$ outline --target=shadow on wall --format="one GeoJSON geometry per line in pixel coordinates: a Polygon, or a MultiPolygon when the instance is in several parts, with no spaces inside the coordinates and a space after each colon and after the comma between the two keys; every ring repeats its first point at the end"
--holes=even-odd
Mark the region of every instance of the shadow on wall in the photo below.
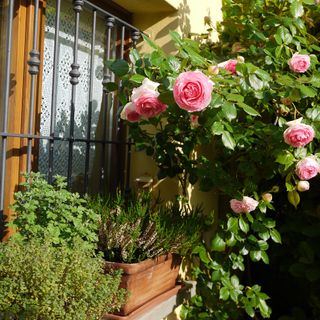
{"type": "MultiPolygon", "coordinates": [[[[168,31],[177,31],[184,37],[189,37],[190,35],[191,27],[190,18],[189,18],[191,10],[187,2],[187,0],[183,0],[180,4],[177,11],[173,13],[169,16],[166,15],[162,18],[168,17],[168,19],[173,20],[167,24],[161,29],[157,33],[155,37],[155,41],[159,40],[168,36],[168,31]]],[[[161,45],[162,49],[166,52],[172,52],[176,50],[175,46],[172,40],[170,38],[166,43],[161,45]]]]}
{"type": "Polygon", "coordinates": [[[190,37],[191,27],[190,19],[190,15],[191,11],[189,6],[187,2],[187,0],[183,0],[183,2],[181,2],[178,9],[179,23],[181,30],[182,36],[185,37],[190,37]]]}

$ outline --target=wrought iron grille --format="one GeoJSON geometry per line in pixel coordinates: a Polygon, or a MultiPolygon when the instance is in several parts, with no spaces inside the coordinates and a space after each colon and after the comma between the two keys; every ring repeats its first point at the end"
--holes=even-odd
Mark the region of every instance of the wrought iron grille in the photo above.
{"type": "Polygon", "coordinates": [[[48,134],[42,134],[35,121],[35,102],[39,75],[44,57],[40,55],[41,50],[40,35],[43,31],[39,26],[39,0],[33,0],[34,11],[33,22],[32,47],[27,61],[30,85],[28,125],[27,132],[10,132],[8,125],[8,116],[9,108],[15,108],[9,101],[10,96],[12,71],[10,69],[12,56],[13,28],[15,0],[8,0],[7,9],[4,83],[2,95],[2,129],[0,133],[1,141],[0,178],[0,210],[3,219],[6,191],[5,178],[9,173],[5,167],[8,160],[7,139],[27,139],[27,150],[20,150],[20,154],[26,153],[26,171],[37,170],[39,157],[39,144],[44,142],[47,146],[47,168],[46,177],[51,184],[54,175],[55,145],[59,143],[64,143],[67,150],[66,175],[69,190],[75,188],[82,193],[89,193],[90,167],[90,152],[92,152],[92,146],[98,146],[100,151],[98,155],[99,161],[95,160],[95,167],[99,167],[95,191],[103,193],[108,191],[112,187],[120,185],[128,189],[130,182],[130,161],[131,143],[127,140],[125,129],[119,121],[119,111],[121,107],[115,95],[104,89],[105,84],[114,80],[113,75],[105,66],[102,70],[101,82],[102,84],[100,118],[101,126],[99,135],[92,136],[92,116],[95,61],[94,56],[97,27],[97,19],[103,19],[105,28],[104,61],[114,58],[126,58],[128,49],[135,46],[140,37],[140,33],[138,29],[108,12],[91,1],[83,0],[72,0],[74,20],[73,49],[72,63],[65,76],[69,77],[71,96],[68,107],[69,111],[68,116],[69,120],[68,130],[62,134],[57,133],[57,94],[59,77],[63,71],[59,66],[59,49],[61,38],[59,34],[62,20],[61,15],[62,0],[55,0],[54,43],[53,50],[52,83],[49,119],[45,119],[49,125],[48,134]],[[87,111],[84,117],[86,122],[83,137],[75,136],[75,113],[77,109],[77,101],[79,81],[83,67],[79,61],[79,41],[80,19],[84,11],[91,16],[91,31],[90,58],[88,72],[88,92],[87,111]],[[80,184],[73,181],[74,157],[75,145],[82,143],[83,161],[82,180],[80,184]],[[115,181],[108,181],[112,176],[115,181]]]}

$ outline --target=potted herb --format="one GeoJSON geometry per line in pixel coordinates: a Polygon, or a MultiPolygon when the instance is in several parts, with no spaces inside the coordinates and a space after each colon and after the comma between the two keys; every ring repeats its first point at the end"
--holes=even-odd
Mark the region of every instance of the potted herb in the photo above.
{"type": "Polygon", "coordinates": [[[97,198],[91,202],[93,210],[101,213],[101,219],[99,229],[98,249],[102,251],[106,260],[106,269],[123,269],[121,286],[129,290],[129,297],[126,303],[121,309],[120,315],[127,315],[154,298],[170,290],[175,287],[181,260],[180,255],[186,255],[195,244],[200,240],[202,228],[204,224],[200,208],[191,209],[186,206],[182,206],[177,203],[165,206],[152,201],[150,194],[144,193],[126,200],[120,192],[114,197],[106,199],[97,198]]]}
{"type": "Polygon", "coordinates": [[[58,246],[54,245],[50,238],[33,238],[26,241],[13,236],[9,241],[0,243],[0,319],[8,320],[25,319],[43,320],[54,319],[63,319],[70,320],[75,319],[84,320],[89,319],[96,320],[100,319],[104,313],[117,309],[124,302],[125,291],[119,288],[120,278],[120,271],[105,275],[103,267],[103,258],[95,253],[83,240],[75,240],[73,247],[65,242],[58,246]]]}
{"type": "Polygon", "coordinates": [[[105,274],[104,261],[101,254],[97,254],[96,250],[99,215],[88,207],[87,200],[83,198],[77,193],[69,192],[66,188],[65,178],[56,175],[53,185],[48,184],[41,174],[37,173],[25,174],[26,181],[21,184],[21,190],[14,194],[15,202],[12,207],[16,214],[14,219],[7,224],[17,232],[8,241],[0,244],[0,319],[42,319],[100,319],[103,314],[116,310],[124,303],[126,294],[125,290],[119,288],[121,271],[116,271],[105,274]]]}

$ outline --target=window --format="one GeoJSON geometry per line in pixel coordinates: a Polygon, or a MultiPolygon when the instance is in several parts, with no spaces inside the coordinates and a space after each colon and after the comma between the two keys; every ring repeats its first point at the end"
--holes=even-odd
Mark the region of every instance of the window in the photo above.
{"type": "Polygon", "coordinates": [[[107,193],[119,185],[124,186],[129,182],[130,145],[126,140],[126,133],[119,120],[120,105],[115,95],[104,90],[104,84],[115,79],[103,63],[108,59],[126,57],[128,49],[139,39],[139,31],[124,20],[130,19],[130,14],[117,6],[107,7],[103,1],[69,0],[1,1],[1,37],[12,34],[8,39],[1,39],[1,64],[10,66],[0,83],[3,100],[1,106],[2,127],[1,132],[2,151],[0,161],[1,186],[0,201],[2,214],[11,214],[7,209],[19,182],[19,172],[35,170],[44,173],[50,182],[55,174],[66,175],[69,188],[82,193],[93,192],[107,193]],[[116,17],[114,13],[121,15],[123,19],[116,17]],[[9,32],[2,32],[3,28],[9,32]]]}

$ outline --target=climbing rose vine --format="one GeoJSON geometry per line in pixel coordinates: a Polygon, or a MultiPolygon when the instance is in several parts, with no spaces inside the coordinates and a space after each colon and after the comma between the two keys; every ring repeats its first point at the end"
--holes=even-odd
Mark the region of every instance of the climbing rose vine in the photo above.
{"type": "Polygon", "coordinates": [[[159,169],[158,178],[176,177],[180,180],[182,197],[190,184],[204,192],[215,189],[219,194],[222,212],[216,212],[217,228],[212,239],[195,247],[192,254],[195,259],[192,270],[197,282],[197,295],[182,308],[182,319],[230,319],[270,317],[271,309],[268,304],[269,297],[258,284],[254,284],[250,271],[251,264],[257,262],[269,263],[268,250],[271,242],[281,244],[281,237],[277,229],[277,204],[299,206],[301,193],[305,194],[313,189],[319,173],[320,101],[317,94],[320,84],[320,73],[317,55],[320,51],[316,37],[311,34],[320,10],[314,1],[305,0],[275,1],[261,1],[223,0],[224,21],[218,26],[220,37],[218,42],[183,38],[176,32],[170,33],[177,48],[176,55],[168,55],[155,43],[143,36],[152,49],[152,53],[142,54],[133,48],[130,54],[130,63],[123,60],[108,61],[108,67],[119,77],[119,82],[107,84],[107,90],[115,91],[122,106],[121,117],[128,125],[137,151],[144,151],[153,158],[159,169]]]}

